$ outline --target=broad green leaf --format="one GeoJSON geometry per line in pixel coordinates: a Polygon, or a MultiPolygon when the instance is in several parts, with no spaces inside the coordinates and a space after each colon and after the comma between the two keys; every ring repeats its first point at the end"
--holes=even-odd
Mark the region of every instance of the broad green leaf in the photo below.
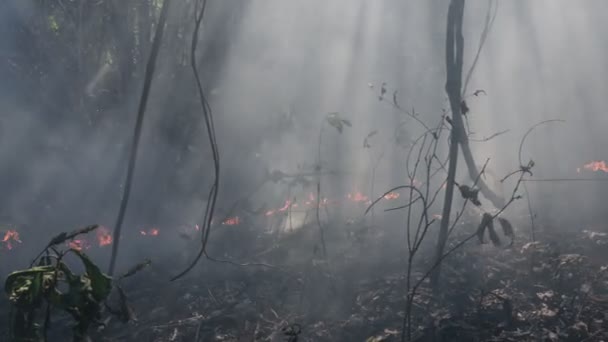
{"type": "Polygon", "coordinates": [[[77,250],[72,249],[73,252],[80,258],[83,263],[85,267],[87,278],[89,279],[93,298],[99,302],[100,302],[106,299],[110,293],[112,288],[112,278],[103,273],[85,254],[77,250]]]}
{"type": "Polygon", "coordinates": [[[18,271],[9,274],[5,283],[5,291],[9,297],[9,299],[16,307],[27,307],[36,306],[43,296],[43,284],[45,278],[54,274],[54,268],[50,266],[44,266],[40,267],[34,267],[26,270],[18,271]]]}

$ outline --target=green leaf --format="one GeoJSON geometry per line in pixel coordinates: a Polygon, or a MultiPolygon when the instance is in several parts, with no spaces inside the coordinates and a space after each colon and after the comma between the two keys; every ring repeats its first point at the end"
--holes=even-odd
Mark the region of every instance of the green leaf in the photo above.
{"type": "Polygon", "coordinates": [[[91,290],[93,298],[99,302],[101,302],[106,299],[109,295],[111,291],[112,287],[112,278],[102,272],[101,271],[98,266],[93,263],[85,254],[78,250],[72,249],[72,250],[81,260],[85,266],[85,270],[87,277],[90,281],[91,290]]]}
{"type": "Polygon", "coordinates": [[[8,276],[5,282],[5,291],[9,297],[10,301],[17,307],[26,307],[35,306],[41,299],[43,295],[43,284],[45,277],[52,276],[55,270],[53,266],[37,266],[29,269],[13,272],[8,276]]]}

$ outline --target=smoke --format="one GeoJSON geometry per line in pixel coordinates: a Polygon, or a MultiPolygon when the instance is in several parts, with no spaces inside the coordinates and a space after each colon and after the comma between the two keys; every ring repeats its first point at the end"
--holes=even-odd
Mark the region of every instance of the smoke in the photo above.
{"type": "MultiPolygon", "coordinates": [[[[396,144],[395,127],[404,127],[410,139],[424,132],[416,122],[391,106],[393,92],[403,109],[414,110],[429,126],[437,125],[448,106],[443,88],[445,80],[444,52],[446,1],[383,1],[322,0],[298,1],[266,0],[237,5],[233,2],[210,2],[209,21],[204,23],[199,57],[202,61],[202,76],[214,112],[222,162],[223,181],[220,191],[220,213],[252,189],[273,169],[292,174],[313,170],[319,136],[322,129],[321,164],[338,175],[323,177],[323,195],[338,197],[357,190],[370,194],[372,166],[380,159],[375,177],[374,195],[406,182],[405,162],[406,150],[396,144]],[[353,123],[340,134],[325,121],[326,114],[336,112],[353,123]],[[365,136],[377,129],[371,150],[363,147],[365,136]],[[383,82],[387,87],[386,101],[378,101],[383,82]]],[[[478,164],[491,157],[490,167],[497,180],[517,167],[519,142],[529,127],[545,119],[562,119],[567,122],[539,127],[526,142],[523,151],[524,164],[531,157],[536,163],[534,178],[577,178],[576,169],[590,160],[608,159],[604,151],[608,118],[603,114],[606,72],[605,25],[600,22],[608,4],[596,1],[520,1],[498,2],[498,13],[468,90],[484,89],[487,94],[468,98],[468,122],[476,140],[504,130],[510,131],[487,142],[471,142],[478,164]]],[[[17,40],[13,25],[28,27],[38,8],[23,1],[10,1],[0,13],[1,64],[0,157],[4,166],[0,173],[2,217],[14,224],[23,223],[43,241],[54,233],[90,223],[112,224],[117,210],[140,84],[133,81],[119,106],[108,106],[102,100],[95,111],[79,112],[66,99],[78,80],[64,73],[60,51],[43,44],[31,49],[57,57],[39,66],[31,55],[27,62],[11,66],[22,40],[17,40]],[[40,83],[35,89],[21,77],[32,72],[28,67],[41,69],[40,83]]],[[[187,59],[189,46],[179,46],[177,36],[190,38],[191,28],[173,29],[186,15],[189,3],[174,7],[153,90],[125,228],[136,235],[139,226],[195,224],[200,221],[212,171],[209,152],[187,59]],[[184,55],[181,66],[173,61],[184,55]]],[[[535,210],[549,217],[576,203],[586,208],[581,217],[597,211],[595,204],[604,193],[595,185],[540,183],[529,186],[535,210]]],[[[465,68],[472,64],[489,1],[471,0],[466,4],[465,31],[465,68]]],[[[120,77],[101,62],[88,68],[83,87],[88,97],[104,97],[103,86],[120,77]]],[[[255,200],[279,208],[286,200],[285,188],[268,183],[255,200]]],[[[524,201],[512,209],[526,214],[524,201]]],[[[466,172],[461,168],[458,181],[466,181],[466,172]]],[[[305,197],[311,190],[299,189],[298,197],[305,197]]]]}

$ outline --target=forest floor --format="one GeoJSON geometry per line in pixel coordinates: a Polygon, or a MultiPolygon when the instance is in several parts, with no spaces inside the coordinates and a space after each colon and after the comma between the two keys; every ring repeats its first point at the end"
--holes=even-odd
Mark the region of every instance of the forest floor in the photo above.
{"type": "MultiPolygon", "coordinates": [[[[400,341],[405,307],[405,262],[397,251],[394,257],[386,256],[400,244],[377,229],[357,229],[348,234],[328,229],[327,247],[330,255],[329,264],[314,256],[317,228],[313,225],[277,240],[269,235],[263,238],[266,249],[257,252],[257,258],[282,267],[271,268],[256,266],[241,267],[204,261],[198,271],[176,282],[167,281],[176,271],[176,260],[165,260],[132,278],[124,286],[136,320],[125,325],[113,319],[92,335],[94,341],[272,341],[400,341]]],[[[497,247],[472,241],[446,259],[442,267],[443,285],[435,296],[425,282],[416,294],[413,315],[415,341],[608,341],[608,230],[557,233],[546,227],[536,233],[536,242],[516,241],[510,246],[497,247]]],[[[422,255],[412,278],[420,277],[428,268],[428,255],[422,255]]],[[[51,341],[60,341],[66,330],[58,327],[50,336],[57,336],[51,341]]],[[[6,318],[6,297],[0,301],[1,320],[6,318]]],[[[69,319],[59,318],[55,325],[67,327],[69,319]]],[[[237,236],[218,235],[217,239],[233,239],[237,236]]],[[[464,231],[453,241],[458,241],[466,236],[464,231]]]]}

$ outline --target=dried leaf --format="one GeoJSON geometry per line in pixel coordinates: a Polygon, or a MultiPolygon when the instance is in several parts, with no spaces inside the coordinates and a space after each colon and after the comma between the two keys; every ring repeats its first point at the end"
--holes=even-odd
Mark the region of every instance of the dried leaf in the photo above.
{"type": "Polygon", "coordinates": [[[336,112],[328,114],[326,119],[329,124],[338,130],[339,133],[342,133],[343,129],[343,124],[340,118],[339,117],[337,112],[336,112]]]}
{"type": "Polygon", "coordinates": [[[554,295],[555,294],[554,291],[550,290],[548,290],[544,292],[540,292],[536,293],[536,295],[540,300],[544,301],[547,299],[551,299],[554,295]]]}
{"type": "Polygon", "coordinates": [[[381,86],[380,94],[379,96],[379,100],[382,101],[387,91],[386,88],[386,82],[383,82],[381,86]]]}
{"type": "Polygon", "coordinates": [[[365,137],[363,144],[363,147],[366,148],[371,148],[371,145],[369,143],[369,139],[378,133],[378,132],[379,131],[375,130],[371,132],[365,137]]]}
{"type": "Polygon", "coordinates": [[[471,201],[474,205],[479,206],[481,206],[481,203],[478,198],[479,193],[479,189],[475,189],[470,187],[466,185],[461,185],[460,184],[459,189],[463,198],[471,201]]]}

